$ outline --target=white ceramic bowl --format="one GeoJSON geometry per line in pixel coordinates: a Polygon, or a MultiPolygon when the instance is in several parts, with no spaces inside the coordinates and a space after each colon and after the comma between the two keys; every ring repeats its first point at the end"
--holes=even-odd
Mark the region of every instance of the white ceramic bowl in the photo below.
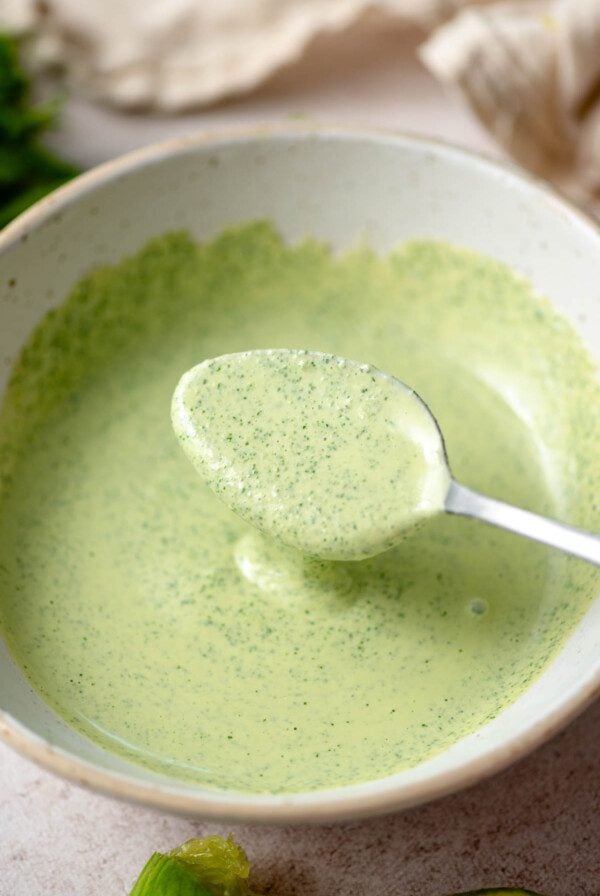
{"type": "MultiPolygon", "coordinates": [[[[186,228],[201,241],[232,223],[266,217],[291,241],[310,234],[341,248],[365,236],[381,251],[414,236],[446,239],[496,257],[522,273],[572,321],[592,350],[600,358],[600,231],[593,223],[546,188],[511,167],[498,165],[454,147],[406,136],[290,127],[221,136],[180,139],[131,154],[89,172],[36,205],[0,235],[0,390],[21,344],[42,315],[65,296],[74,282],[99,263],[114,262],[165,230],[186,228]]],[[[0,643],[0,735],[16,749],[59,774],[110,794],[186,814],[237,820],[315,822],[363,816],[407,807],[462,788],[504,767],[551,736],[585,706],[600,689],[600,598],[554,661],[526,693],[491,723],[419,766],[378,781],[329,791],[296,795],[260,796],[211,791],[163,777],[131,764],[93,744],[68,727],[33,692],[0,643]]]]}

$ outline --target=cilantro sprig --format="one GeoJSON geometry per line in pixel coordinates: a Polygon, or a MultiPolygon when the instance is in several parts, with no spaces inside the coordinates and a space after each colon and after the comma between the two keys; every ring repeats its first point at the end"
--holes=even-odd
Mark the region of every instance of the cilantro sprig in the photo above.
{"type": "Polygon", "coordinates": [[[0,34],[0,227],[4,226],[13,218],[39,199],[77,174],[78,170],[75,166],[59,158],[43,146],[41,136],[55,124],[58,111],[57,101],[35,105],[30,100],[30,82],[20,64],[17,43],[12,37],[0,34]]]}

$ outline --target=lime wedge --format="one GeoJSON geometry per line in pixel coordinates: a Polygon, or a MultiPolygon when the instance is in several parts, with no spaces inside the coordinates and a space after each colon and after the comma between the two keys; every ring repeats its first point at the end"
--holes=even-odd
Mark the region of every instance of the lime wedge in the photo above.
{"type": "Polygon", "coordinates": [[[182,863],[209,891],[212,896],[249,896],[250,892],[249,886],[250,864],[244,851],[230,835],[227,839],[216,836],[188,840],[179,847],[173,850],[169,855],[182,863]]]}
{"type": "Polygon", "coordinates": [[[166,855],[159,853],[154,853],[144,867],[129,896],[259,896],[252,893],[249,886],[250,865],[244,852],[235,842],[231,836],[225,840],[218,836],[189,840],[166,855]]]}
{"type": "Polygon", "coordinates": [[[212,896],[212,894],[184,864],[169,856],[158,853],[154,853],[145,865],[129,896],[212,896]]]}

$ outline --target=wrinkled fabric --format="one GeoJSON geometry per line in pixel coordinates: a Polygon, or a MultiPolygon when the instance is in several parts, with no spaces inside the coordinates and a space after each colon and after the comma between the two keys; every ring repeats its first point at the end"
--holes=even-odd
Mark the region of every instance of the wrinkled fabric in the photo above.
{"type": "Polygon", "coordinates": [[[202,105],[254,88],[280,66],[299,57],[311,39],[320,32],[344,30],[374,11],[401,22],[416,23],[429,30],[468,4],[469,0],[289,0],[109,0],[17,0],[0,0],[0,29],[27,30],[35,35],[35,52],[43,61],[63,64],[71,81],[93,96],[123,108],[152,108],[170,112],[202,105]]]}
{"type": "Polygon", "coordinates": [[[463,96],[476,116],[513,158],[536,173],[555,182],[576,199],[592,207],[600,208],[600,0],[337,0],[168,0],[44,0],[0,0],[0,29],[29,33],[37,64],[61,64],[72,84],[93,97],[121,108],[141,108],[172,112],[197,107],[252,89],[283,65],[299,57],[315,34],[360,26],[362,18],[374,12],[385,15],[390,21],[417,25],[430,35],[419,51],[423,62],[439,80],[463,96]]]}
{"type": "Polygon", "coordinates": [[[458,90],[466,99],[477,116],[514,159],[538,174],[555,182],[573,197],[595,208],[600,208],[600,0],[557,0],[551,4],[544,0],[528,2],[499,2],[486,9],[467,8],[437,30],[420,49],[421,58],[438,78],[458,90]]]}

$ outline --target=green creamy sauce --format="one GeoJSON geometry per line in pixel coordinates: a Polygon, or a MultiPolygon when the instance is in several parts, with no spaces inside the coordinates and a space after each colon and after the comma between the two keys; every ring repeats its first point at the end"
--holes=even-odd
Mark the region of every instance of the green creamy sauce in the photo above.
{"type": "Polygon", "coordinates": [[[569,635],[599,589],[599,570],[533,543],[467,519],[436,514],[396,548],[358,563],[315,560],[266,540],[224,505],[200,479],[174,438],[168,408],[181,373],[208,357],[276,346],[329,352],[374,365],[411,384],[440,421],[455,476],[472,488],[591,529],[598,528],[600,397],[591,362],[571,327],[502,264],[438,242],[413,242],[382,258],[363,246],[337,257],[315,240],[288,248],[266,223],[232,229],[201,247],[179,232],[156,239],[129,260],[91,273],[33,333],[15,368],[1,417],[0,616],[10,649],[38,692],[75,728],[108,749],[151,768],[211,787],[263,792],[302,791],[373,779],[419,763],[485,723],[523,692],[569,635]]]}
{"type": "Polygon", "coordinates": [[[361,560],[393,547],[426,516],[442,511],[450,480],[440,431],[428,410],[410,388],[373,367],[324,353],[282,350],[242,352],[205,361],[186,373],[177,386],[172,405],[173,426],[184,450],[211,489],[241,517],[279,541],[309,555],[332,560],[361,560]]]}

